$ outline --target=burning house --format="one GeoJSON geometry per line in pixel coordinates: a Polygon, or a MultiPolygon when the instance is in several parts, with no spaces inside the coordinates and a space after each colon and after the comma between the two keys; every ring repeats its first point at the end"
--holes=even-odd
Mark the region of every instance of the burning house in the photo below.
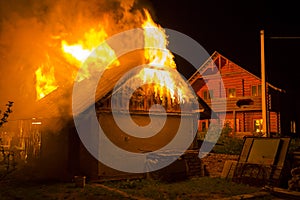
{"type": "MultiPolygon", "coordinates": [[[[80,39],[75,40],[73,35],[70,40],[59,38],[60,44],[56,44],[55,51],[50,49],[45,56],[45,61],[35,70],[36,84],[36,101],[33,107],[24,108],[24,115],[17,120],[22,123],[18,126],[24,136],[21,140],[26,141],[23,147],[24,159],[30,157],[37,162],[43,177],[51,178],[67,179],[80,174],[85,175],[92,179],[111,177],[118,177],[139,174],[109,166],[106,162],[100,162],[98,157],[113,156],[109,148],[101,151],[103,144],[93,123],[96,118],[97,124],[96,129],[101,127],[102,131],[108,139],[104,142],[113,144],[124,151],[146,156],[148,152],[157,152],[166,146],[173,150],[177,147],[182,154],[183,150],[195,148],[194,140],[198,125],[199,112],[201,110],[200,117],[210,117],[211,111],[208,106],[198,99],[193,90],[178,72],[171,52],[167,50],[167,38],[163,30],[159,25],[155,24],[147,10],[136,11],[133,28],[137,27],[134,38],[129,37],[131,41],[123,40],[117,44],[108,40],[108,35],[106,31],[107,24],[84,29],[84,36],[80,39]],[[132,43],[138,44],[140,48],[130,52],[118,54],[116,48],[124,50],[132,43]],[[182,131],[182,138],[177,140],[175,135],[182,131]],[[35,143],[30,139],[33,132],[35,133],[35,143]],[[28,149],[34,149],[34,153],[30,153],[28,149]],[[86,145],[86,141],[82,139],[85,138],[90,145],[86,145]],[[147,133],[151,130],[156,134],[147,133]],[[81,123],[76,123],[79,118],[81,123]],[[121,128],[120,124],[126,127],[121,128]],[[98,154],[94,153],[95,148],[98,154]]],[[[131,157],[120,158],[110,157],[115,162],[119,162],[119,166],[126,165],[125,160],[131,157]]],[[[127,27],[120,30],[108,29],[113,33],[126,32],[127,27]]],[[[127,24],[134,19],[124,12],[127,24]]],[[[143,168],[147,167],[146,163],[138,167],[143,168]]]]}

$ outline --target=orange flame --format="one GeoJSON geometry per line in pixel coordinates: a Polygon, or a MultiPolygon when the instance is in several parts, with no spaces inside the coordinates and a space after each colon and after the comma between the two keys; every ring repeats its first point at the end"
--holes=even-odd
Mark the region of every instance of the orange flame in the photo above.
{"type": "Polygon", "coordinates": [[[146,10],[145,9],[146,16],[146,20],[143,24],[142,26],[144,30],[145,42],[145,51],[144,56],[151,66],[155,66],[159,67],[166,66],[176,69],[176,65],[173,59],[174,57],[172,53],[167,49],[167,43],[168,45],[167,37],[164,30],[158,25],[154,23],[148,11],[146,10]],[[155,47],[155,49],[152,48],[155,47]]]}
{"type": "MultiPolygon", "coordinates": [[[[96,58],[98,58],[98,64],[100,58],[102,63],[106,63],[109,61],[114,60],[113,65],[119,65],[119,61],[116,58],[116,56],[112,48],[104,41],[107,37],[106,33],[103,28],[98,32],[94,30],[96,29],[92,29],[84,35],[85,40],[80,40],[75,44],[70,45],[64,40],[62,41],[61,46],[63,52],[65,57],[69,63],[75,65],[77,68],[82,67],[80,72],[79,77],[77,80],[79,82],[84,79],[91,77],[90,71],[92,71],[91,66],[87,65],[82,65],[88,57],[92,58],[91,53],[103,42],[104,42],[101,47],[104,47],[96,50],[96,58]]],[[[103,66],[97,65],[96,67],[101,67],[103,66]]]]}
{"type": "MultiPolygon", "coordinates": [[[[176,81],[169,70],[163,70],[167,68],[176,69],[176,66],[173,55],[167,48],[168,43],[166,34],[163,28],[162,28],[152,20],[151,16],[147,10],[144,10],[146,17],[142,26],[144,33],[144,56],[150,67],[143,70],[138,75],[145,83],[149,82],[156,83],[153,87],[156,94],[161,98],[167,95],[171,95],[171,98],[183,99],[184,92],[180,88],[176,87],[176,81]]],[[[110,66],[119,66],[120,62],[116,56],[114,50],[104,41],[108,36],[104,29],[97,30],[93,28],[86,32],[83,38],[75,43],[68,42],[65,40],[61,40],[61,50],[67,62],[81,70],[77,77],[80,77],[75,81],[79,82],[90,77],[92,71],[98,71],[102,67],[106,67],[106,65],[102,66],[100,62],[105,63],[114,60],[114,63],[110,66]],[[88,59],[97,59],[97,65],[82,64],[88,59]],[[101,49],[97,48],[101,44],[101,49]],[[91,53],[95,50],[94,54],[91,53]],[[93,54],[95,58],[91,56],[93,54]]],[[[57,88],[57,84],[56,86],[53,67],[46,75],[45,72],[43,64],[36,72],[37,80],[37,88],[38,100],[57,88]]]]}
{"type": "Polygon", "coordinates": [[[169,94],[171,99],[172,97],[173,101],[176,97],[178,101],[181,101],[183,96],[182,90],[175,85],[177,85],[171,75],[170,71],[158,69],[156,68],[144,68],[140,73],[139,77],[141,77],[144,82],[144,84],[153,82],[154,83],[153,87],[155,94],[159,96],[161,98],[163,98],[163,96],[168,96],[169,94]]]}
{"type": "Polygon", "coordinates": [[[42,64],[35,72],[36,78],[36,88],[37,100],[39,100],[46,96],[48,94],[57,89],[58,85],[57,87],[56,82],[54,74],[54,67],[45,65],[42,64]]]}
{"type": "Polygon", "coordinates": [[[144,83],[155,82],[154,89],[156,95],[159,95],[160,98],[170,95],[173,99],[177,97],[179,102],[182,99],[183,93],[180,89],[176,87],[176,83],[172,77],[172,75],[169,70],[163,70],[163,68],[168,67],[176,70],[176,65],[173,58],[174,58],[173,54],[167,49],[167,43],[168,45],[167,37],[164,30],[160,26],[153,22],[152,18],[147,10],[145,10],[146,15],[146,19],[142,26],[144,30],[145,44],[145,51],[144,55],[146,59],[150,66],[149,68],[146,68],[140,72],[139,77],[141,77],[144,83]]]}

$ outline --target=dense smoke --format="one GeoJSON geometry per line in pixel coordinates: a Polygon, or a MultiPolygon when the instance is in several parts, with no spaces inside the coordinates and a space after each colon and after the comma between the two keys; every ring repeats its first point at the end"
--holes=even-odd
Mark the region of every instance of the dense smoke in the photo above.
{"type": "MultiPolygon", "coordinates": [[[[40,65],[50,65],[55,66],[55,78],[61,88],[67,78],[66,76],[71,76],[70,71],[73,67],[64,60],[61,54],[61,41],[66,40],[72,43],[83,37],[85,32],[92,28],[104,28],[108,35],[132,28],[140,27],[143,18],[144,18],[142,9],[146,4],[139,1],[131,0],[77,0],[73,1],[61,0],[54,1],[50,0],[9,0],[11,1],[1,0],[0,5],[0,106],[5,105],[9,100],[15,102],[13,116],[21,118],[23,112],[36,103],[35,78],[35,72],[40,65]]],[[[150,8],[148,3],[147,8],[150,8]]]]}

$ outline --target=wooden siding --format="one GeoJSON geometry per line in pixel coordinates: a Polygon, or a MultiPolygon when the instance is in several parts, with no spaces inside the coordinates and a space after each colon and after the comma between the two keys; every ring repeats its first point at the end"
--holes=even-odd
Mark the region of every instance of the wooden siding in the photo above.
{"type": "Polygon", "coordinates": [[[255,132],[254,127],[254,120],[261,119],[262,119],[262,115],[260,111],[253,112],[253,111],[251,112],[246,112],[245,115],[245,131],[248,132],[255,132]]]}
{"type": "MultiPolygon", "coordinates": [[[[203,99],[220,118],[226,121],[236,119],[235,132],[246,132],[251,133],[255,132],[254,127],[254,119],[262,119],[262,98],[258,91],[258,88],[261,83],[261,79],[258,77],[229,60],[217,52],[215,52],[207,62],[201,67],[199,72],[194,74],[189,80],[196,93],[203,99]],[[235,97],[229,97],[228,92],[229,88],[235,88],[235,97]],[[257,93],[254,97],[252,93],[252,86],[257,86],[257,93]],[[206,96],[209,91],[210,97],[206,96]],[[216,72],[218,68],[220,75],[216,72]],[[215,63],[208,63],[213,61],[215,63]],[[221,87],[223,83],[224,88],[221,87]]],[[[284,91],[267,83],[267,106],[269,110],[269,115],[268,119],[269,125],[269,132],[280,133],[280,96],[284,91]]]]}
{"type": "Polygon", "coordinates": [[[259,97],[245,97],[241,98],[214,98],[213,100],[207,101],[207,103],[215,112],[242,111],[257,111],[257,110],[261,111],[261,98],[259,97]],[[237,104],[238,100],[249,99],[254,102],[253,103],[252,105],[243,106],[239,107],[237,104]]]}
{"type": "Polygon", "coordinates": [[[270,123],[269,128],[270,129],[269,132],[272,133],[277,133],[279,128],[279,127],[278,123],[275,123],[276,122],[280,119],[278,119],[278,114],[275,112],[270,112],[269,115],[269,120],[270,122],[274,122],[274,123],[270,123]]]}

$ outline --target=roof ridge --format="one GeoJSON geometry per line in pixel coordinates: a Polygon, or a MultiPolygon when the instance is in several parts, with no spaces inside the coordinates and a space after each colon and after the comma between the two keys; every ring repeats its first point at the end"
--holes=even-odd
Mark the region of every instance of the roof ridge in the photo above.
{"type": "MultiPolygon", "coordinates": [[[[222,54],[215,50],[207,60],[199,67],[196,71],[188,80],[190,82],[194,77],[195,76],[199,73],[201,74],[200,71],[202,70],[203,66],[205,66],[208,62],[212,60],[212,58],[216,56],[216,55],[220,55],[222,57],[226,59],[230,62],[234,64],[239,67],[247,73],[259,79],[260,81],[261,79],[262,78],[258,76],[242,67],[230,59],[229,59],[222,54]]],[[[274,89],[282,92],[284,92],[286,91],[275,86],[268,82],[265,83],[274,89]]]]}

